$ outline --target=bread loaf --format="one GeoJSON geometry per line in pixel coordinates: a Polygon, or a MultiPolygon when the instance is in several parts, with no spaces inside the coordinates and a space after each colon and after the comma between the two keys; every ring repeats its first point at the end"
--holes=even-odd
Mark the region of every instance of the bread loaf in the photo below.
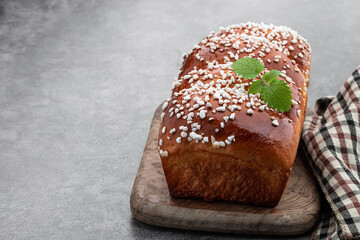
{"type": "Polygon", "coordinates": [[[245,23],[222,28],[216,33],[212,32],[184,56],[184,60],[179,76],[173,83],[172,95],[163,105],[162,119],[158,139],[158,149],[171,197],[179,197],[199,198],[207,201],[220,200],[265,206],[276,206],[283,193],[295,159],[306,108],[311,56],[310,45],[296,32],[286,27],[252,23],[245,23]],[[248,89],[253,80],[247,80],[235,74],[231,67],[233,62],[244,57],[258,58],[266,67],[262,74],[270,70],[278,70],[282,72],[279,78],[287,82],[292,92],[292,105],[290,111],[282,113],[267,106],[259,95],[248,94],[248,89]]]}

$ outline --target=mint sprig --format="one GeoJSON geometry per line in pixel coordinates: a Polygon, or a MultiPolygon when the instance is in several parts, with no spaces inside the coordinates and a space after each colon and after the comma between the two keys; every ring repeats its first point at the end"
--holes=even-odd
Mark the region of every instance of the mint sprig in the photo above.
{"type": "Polygon", "coordinates": [[[291,106],[291,100],[292,98],[290,88],[285,81],[278,79],[281,73],[280,71],[276,70],[272,70],[266,73],[262,76],[259,74],[264,70],[265,66],[258,60],[250,57],[245,57],[236,61],[232,64],[232,68],[236,74],[241,75],[241,77],[251,80],[258,76],[260,79],[253,82],[250,87],[248,91],[249,94],[255,94],[260,93],[261,99],[270,107],[282,112],[286,112],[290,110],[291,106]]]}

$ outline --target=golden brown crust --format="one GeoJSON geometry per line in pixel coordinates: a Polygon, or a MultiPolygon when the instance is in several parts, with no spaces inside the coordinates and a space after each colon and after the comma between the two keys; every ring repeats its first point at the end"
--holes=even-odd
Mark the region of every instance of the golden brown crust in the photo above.
{"type": "Polygon", "coordinates": [[[172,97],[163,106],[164,112],[159,134],[159,150],[170,194],[175,197],[184,197],[201,198],[205,200],[224,200],[268,206],[275,206],[281,198],[295,158],[306,108],[307,90],[311,57],[310,47],[303,38],[288,28],[247,23],[228,27],[217,33],[212,33],[198,44],[185,58],[179,77],[174,83],[172,97]],[[275,69],[283,72],[280,78],[287,82],[292,92],[293,105],[288,113],[280,113],[266,106],[259,96],[248,95],[247,91],[252,81],[241,78],[232,71],[231,62],[246,56],[257,58],[265,64],[265,71],[275,69]]]}

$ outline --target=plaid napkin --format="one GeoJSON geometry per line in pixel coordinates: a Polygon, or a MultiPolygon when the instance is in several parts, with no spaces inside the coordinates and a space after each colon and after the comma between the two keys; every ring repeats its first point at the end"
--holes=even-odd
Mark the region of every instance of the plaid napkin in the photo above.
{"type": "Polygon", "coordinates": [[[310,165],[317,180],[323,192],[327,203],[323,208],[323,214],[322,219],[312,235],[312,239],[360,239],[360,127],[360,65],[348,80],[343,85],[336,97],[320,98],[316,104],[314,113],[307,115],[304,124],[302,135],[310,160],[310,165]]]}

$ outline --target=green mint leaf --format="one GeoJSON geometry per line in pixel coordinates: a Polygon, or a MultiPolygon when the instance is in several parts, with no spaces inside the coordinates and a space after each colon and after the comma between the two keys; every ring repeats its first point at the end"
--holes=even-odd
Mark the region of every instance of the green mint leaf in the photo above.
{"type": "Polygon", "coordinates": [[[261,93],[261,90],[265,87],[267,86],[265,82],[262,80],[257,80],[253,82],[250,87],[248,91],[248,94],[254,94],[261,93]]]}
{"type": "Polygon", "coordinates": [[[271,81],[270,85],[262,88],[261,93],[261,97],[268,106],[278,110],[279,111],[286,112],[290,110],[291,106],[291,97],[292,99],[290,88],[286,83],[285,81],[277,79],[271,81]]]}
{"type": "Polygon", "coordinates": [[[258,74],[264,70],[264,66],[259,60],[249,57],[245,57],[236,61],[232,64],[232,68],[236,74],[241,75],[243,78],[248,79],[254,79],[258,74]]]}
{"type": "Polygon", "coordinates": [[[272,81],[276,79],[280,76],[281,72],[277,70],[272,70],[270,71],[265,73],[262,78],[268,83],[270,84],[272,81]]]}

